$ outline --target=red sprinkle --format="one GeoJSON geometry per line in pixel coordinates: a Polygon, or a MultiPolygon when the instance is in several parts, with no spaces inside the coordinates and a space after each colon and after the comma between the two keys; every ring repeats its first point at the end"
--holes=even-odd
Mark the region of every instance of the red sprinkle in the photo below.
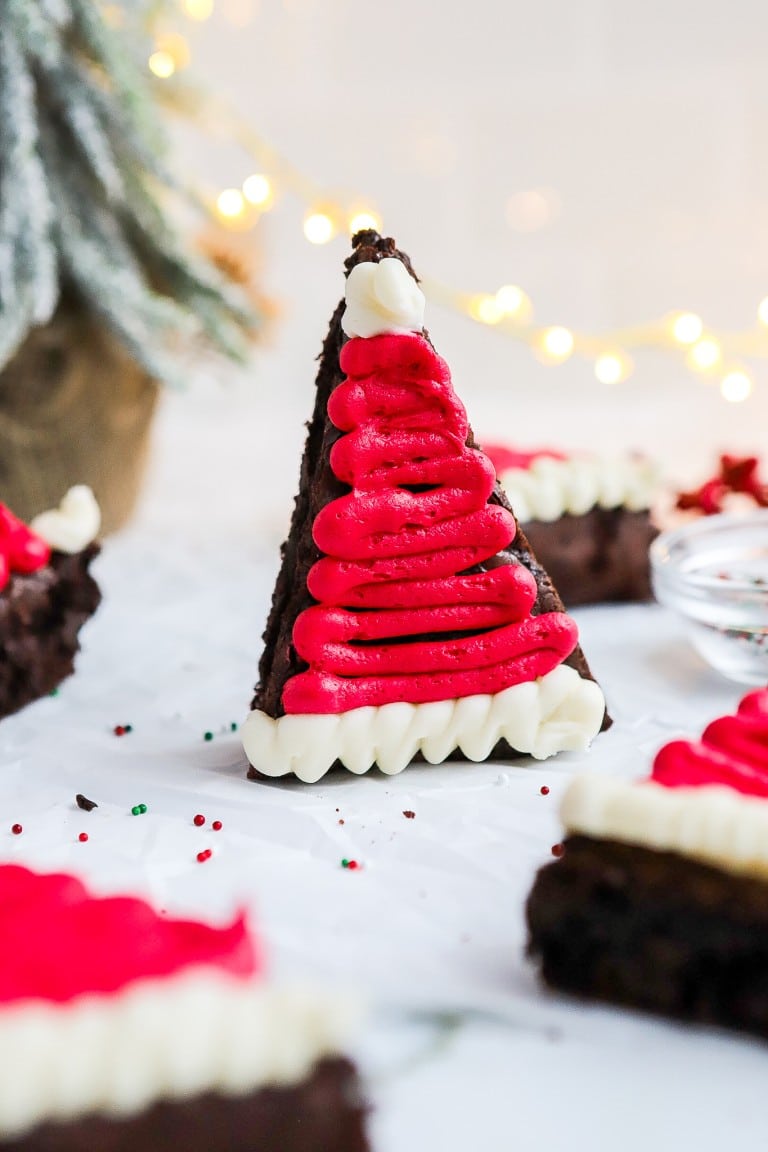
{"type": "Polygon", "coordinates": [[[79,842],[83,843],[87,842],[89,838],[88,833],[84,832],[81,832],[78,837],[79,842]]]}
{"type": "Polygon", "coordinates": [[[347,866],[348,870],[357,870],[360,866],[356,860],[353,859],[348,861],[347,866]]]}
{"type": "Polygon", "coordinates": [[[23,829],[22,825],[19,823],[14,823],[11,828],[11,832],[15,835],[19,835],[22,833],[23,829]]]}
{"type": "Polygon", "coordinates": [[[557,858],[561,857],[564,853],[564,845],[561,843],[557,843],[552,846],[551,850],[551,854],[557,858]]]}
{"type": "Polygon", "coordinates": [[[222,828],[222,821],[218,820],[214,820],[211,826],[214,831],[220,831],[222,828]]]}
{"type": "Polygon", "coordinates": [[[197,861],[202,863],[208,860],[212,855],[212,849],[206,849],[197,853],[197,861]]]}
{"type": "Polygon", "coordinates": [[[125,725],[116,725],[113,730],[115,736],[119,737],[124,735],[126,731],[125,725]]]}
{"type": "Polygon", "coordinates": [[[193,824],[198,827],[202,827],[205,823],[206,819],[203,814],[196,814],[193,819],[193,824]]]}
{"type": "Polygon", "coordinates": [[[545,785],[543,785],[540,789],[540,793],[543,797],[544,796],[548,795],[550,791],[549,787],[545,785]]]}

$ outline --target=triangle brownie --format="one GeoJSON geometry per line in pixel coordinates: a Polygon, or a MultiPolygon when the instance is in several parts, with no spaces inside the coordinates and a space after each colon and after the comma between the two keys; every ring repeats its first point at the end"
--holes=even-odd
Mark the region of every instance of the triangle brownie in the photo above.
{"type": "Polygon", "coordinates": [[[311,783],[338,763],[359,774],[376,765],[387,773],[399,772],[417,755],[432,763],[463,757],[476,761],[517,751],[542,758],[565,749],[584,749],[606,721],[604,700],[579,647],[576,626],[518,526],[489,460],[476,445],[444,360],[437,355],[423,326],[424,299],[407,255],[372,230],[356,234],[347,262],[347,294],[334,313],[321,355],[315,405],[302,462],[300,484],[265,633],[259,684],[242,736],[253,777],[294,774],[311,783]]]}

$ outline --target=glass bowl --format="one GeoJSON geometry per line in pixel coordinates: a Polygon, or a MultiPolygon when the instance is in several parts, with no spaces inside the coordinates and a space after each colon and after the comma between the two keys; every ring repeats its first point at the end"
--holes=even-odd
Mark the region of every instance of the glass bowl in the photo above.
{"type": "Polygon", "coordinates": [[[764,685],[768,682],[768,509],[742,516],[726,514],[700,518],[657,537],[650,550],[653,589],[658,601],[677,612],[684,620],[693,644],[708,663],[726,677],[742,683],[764,685]]]}

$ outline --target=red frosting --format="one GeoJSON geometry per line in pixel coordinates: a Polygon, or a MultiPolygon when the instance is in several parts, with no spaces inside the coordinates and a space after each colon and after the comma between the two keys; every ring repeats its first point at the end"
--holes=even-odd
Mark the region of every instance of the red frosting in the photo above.
{"type": "Polygon", "coordinates": [[[300,614],[292,631],[294,647],[310,669],[287,680],[282,697],[286,713],[331,713],[401,701],[417,703],[498,691],[548,673],[572,651],[578,641],[575,623],[562,612],[531,617],[537,586],[528,570],[515,563],[468,575],[466,569],[485,562],[510,545],[517,531],[513,515],[488,501],[496,482],[493,465],[485,454],[466,445],[469,428],[464,408],[454,392],[448,367],[420,334],[402,334],[350,340],[342,349],[340,363],[347,378],[332,392],[327,408],[331,421],[344,435],[332,446],[331,469],[352,490],[322,508],[313,525],[313,537],[323,556],[308,573],[308,590],[318,603],[300,614]]]}
{"type": "Polygon", "coordinates": [[[242,916],[230,926],[219,930],[196,922],[160,917],[146,902],[130,897],[93,898],[77,878],[63,874],[38,874],[18,865],[0,865],[0,1003],[34,998],[62,1003],[87,993],[113,993],[138,980],[169,976],[200,965],[241,976],[252,976],[260,965],[242,916]]]}
{"type": "Polygon", "coordinates": [[[717,719],[706,728],[700,742],[674,741],[662,748],[656,758],[652,773],[653,780],[668,787],[691,787],[716,784],[725,785],[745,794],[768,797],[768,688],[749,693],[742,699],[736,714],[717,719]]]}
{"type": "Polygon", "coordinates": [[[11,573],[29,574],[46,565],[50,558],[50,549],[46,542],[9,511],[5,505],[0,504],[0,590],[6,585],[11,573]]]}
{"type": "Polygon", "coordinates": [[[537,459],[546,458],[556,460],[565,460],[569,457],[559,451],[545,448],[525,451],[513,449],[503,445],[485,443],[484,451],[493,463],[498,474],[510,469],[528,470],[537,459]]]}

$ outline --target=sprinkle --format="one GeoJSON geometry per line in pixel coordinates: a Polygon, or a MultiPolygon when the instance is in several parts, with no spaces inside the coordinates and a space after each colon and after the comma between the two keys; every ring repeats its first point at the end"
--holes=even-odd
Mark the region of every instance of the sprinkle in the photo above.
{"type": "Polygon", "coordinates": [[[197,853],[196,860],[201,863],[207,861],[212,855],[212,849],[206,849],[197,853]]]}
{"type": "Polygon", "coordinates": [[[83,843],[87,842],[89,838],[88,833],[84,832],[81,832],[78,837],[79,842],[83,843]]]}
{"type": "Polygon", "coordinates": [[[411,810],[404,810],[402,814],[407,819],[411,820],[415,818],[415,811],[411,810]]]}
{"type": "Polygon", "coordinates": [[[95,802],[89,799],[82,794],[76,794],[76,805],[82,810],[89,812],[98,806],[95,802]]]}
{"type": "Polygon", "coordinates": [[[212,731],[206,731],[204,734],[204,741],[209,742],[214,739],[214,735],[212,731]]]}
{"type": "Polygon", "coordinates": [[[214,831],[220,831],[222,828],[222,821],[218,820],[214,820],[211,826],[214,831]]]}
{"type": "Polygon", "coordinates": [[[11,830],[12,834],[16,835],[20,835],[24,829],[20,823],[16,823],[12,825],[11,830]]]}
{"type": "Polygon", "coordinates": [[[125,733],[131,733],[133,730],[133,726],[130,724],[126,724],[125,726],[124,724],[124,729],[125,733]]]}
{"type": "Polygon", "coordinates": [[[230,724],[230,731],[234,732],[238,730],[238,723],[234,721],[233,720],[230,724]]]}
{"type": "Polygon", "coordinates": [[[544,796],[548,795],[550,791],[549,787],[545,785],[542,785],[540,789],[540,793],[543,797],[544,796]]]}
{"type": "Polygon", "coordinates": [[[142,803],[132,807],[131,811],[132,815],[136,816],[144,814],[147,812],[147,805],[142,803]]]}
{"type": "Polygon", "coordinates": [[[206,820],[205,816],[202,814],[196,814],[193,819],[193,824],[197,827],[201,827],[205,824],[206,820]]]}
{"type": "Polygon", "coordinates": [[[559,858],[563,856],[565,849],[563,843],[555,843],[551,849],[551,853],[554,857],[559,858]]]}

